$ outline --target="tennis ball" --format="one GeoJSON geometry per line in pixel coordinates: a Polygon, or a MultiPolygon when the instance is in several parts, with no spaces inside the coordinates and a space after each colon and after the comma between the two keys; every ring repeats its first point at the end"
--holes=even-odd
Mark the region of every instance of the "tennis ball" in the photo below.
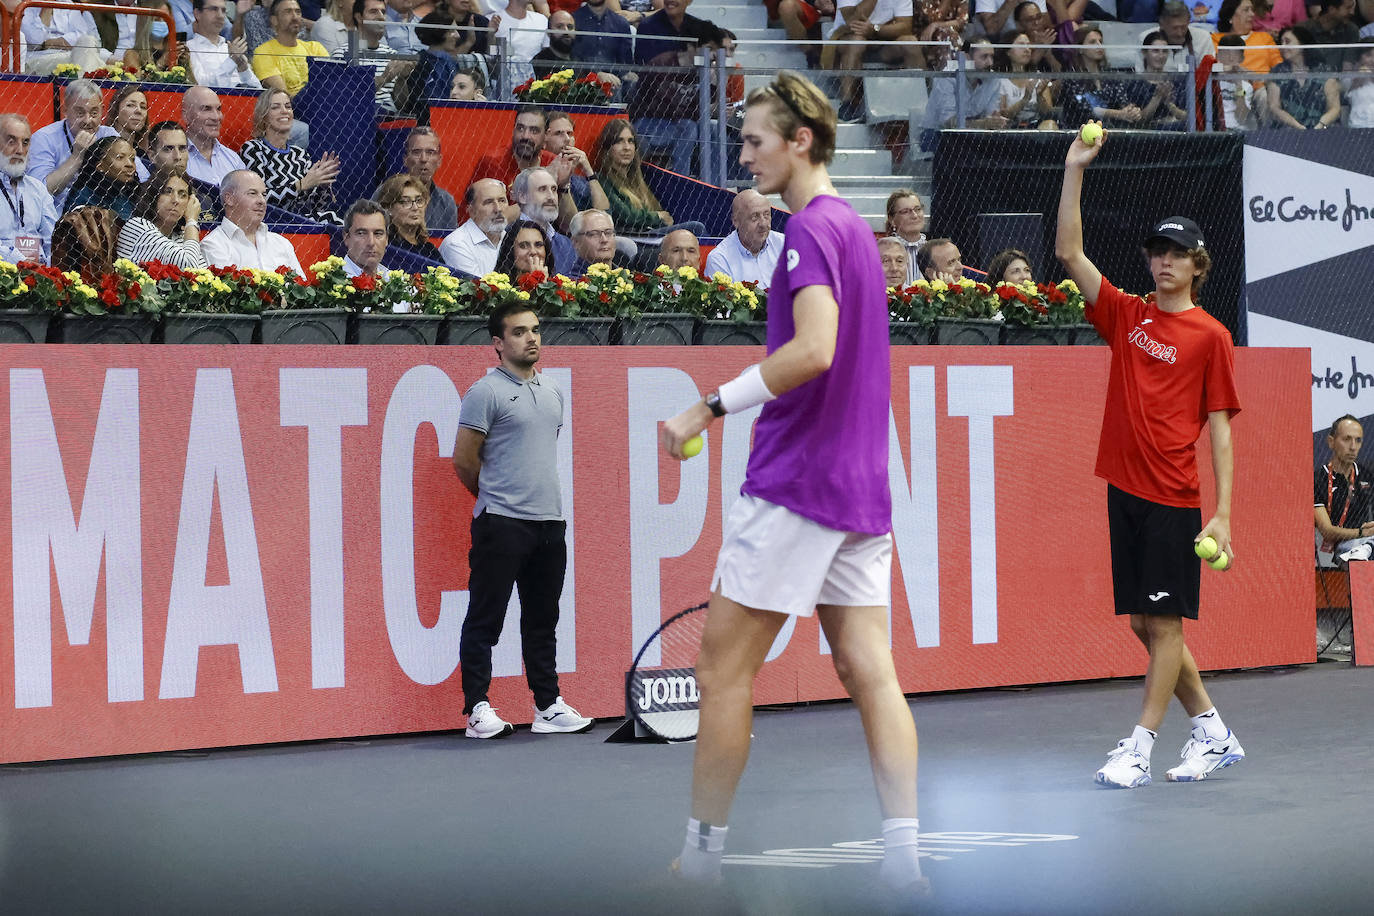
{"type": "Polygon", "coordinates": [[[1229,565],[1229,555],[1224,552],[1220,552],[1213,558],[1207,561],[1209,566],[1213,569],[1219,571],[1225,570],[1229,565]]]}
{"type": "Polygon", "coordinates": [[[704,443],[702,436],[697,435],[685,442],[682,447],[682,454],[687,458],[692,458],[699,454],[702,450],[704,443]]]}
{"type": "Polygon", "coordinates": [[[1084,125],[1080,131],[1080,138],[1085,145],[1091,146],[1095,145],[1102,136],[1103,130],[1100,124],[1090,122],[1084,125]]]}
{"type": "Polygon", "coordinates": [[[1206,536],[1195,544],[1195,553],[1199,558],[1210,561],[1217,555],[1219,548],[1217,543],[1214,538],[1210,536],[1206,536]]]}

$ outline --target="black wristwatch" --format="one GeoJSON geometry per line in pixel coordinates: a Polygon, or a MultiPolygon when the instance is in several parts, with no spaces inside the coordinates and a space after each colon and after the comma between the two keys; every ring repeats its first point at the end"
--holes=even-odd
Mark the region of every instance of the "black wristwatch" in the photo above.
{"type": "Polygon", "coordinates": [[[704,400],[705,404],[715,417],[722,417],[727,413],[721,402],[719,391],[716,390],[707,395],[704,400]]]}

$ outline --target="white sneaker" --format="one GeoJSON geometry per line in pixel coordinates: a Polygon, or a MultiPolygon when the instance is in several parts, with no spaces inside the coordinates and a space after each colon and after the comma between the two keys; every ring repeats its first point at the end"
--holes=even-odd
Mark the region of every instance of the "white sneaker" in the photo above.
{"type": "Polygon", "coordinates": [[[536,715],[531,726],[532,733],[580,733],[590,730],[594,724],[594,720],[580,715],[574,708],[564,702],[560,695],[554,702],[544,709],[536,709],[536,715]]]}
{"type": "Polygon", "coordinates": [[[1244,759],[1245,751],[1229,729],[1226,738],[1218,740],[1201,735],[1195,730],[1183,747],[1181,754],[1182,761],[1180,765],[1166,771],[1166,780],[1181,782],[1200,781],[1216,770],[1230,766],[1244,759]]]}
{"type": "Polygon", "coordinates": [[[468,724],[465,731],[466,737],[484,739],[502,738],[511,735],[515,730],[513,725],[502,720],[486,700],[477,704],[468,718],[468,724]]]}
{"type": "Polygon", "coordinates": [[[1151,781],[1149,758],[1140,752],[1134,738],[1121,739],[1115,749],[1109,752],[1107,763],[1095,773],[1095,781],[1098,785],[1110,788],[1135,788],[1149,785],[1151,781]]]}

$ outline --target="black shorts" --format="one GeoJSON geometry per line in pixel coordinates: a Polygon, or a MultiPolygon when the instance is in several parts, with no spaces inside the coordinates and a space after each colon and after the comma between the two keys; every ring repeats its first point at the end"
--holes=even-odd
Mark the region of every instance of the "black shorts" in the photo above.
{"type": "Polygon", "coordinates": [[[1163,614],[1193,619],[1198,617],[1201,562],[1194,551],[1194,538],[1201,527],[1201,509],[1167,506],[1137,497],[1108,485],[1108,514],[1114,596],[1117,614],[1163,614]]]}

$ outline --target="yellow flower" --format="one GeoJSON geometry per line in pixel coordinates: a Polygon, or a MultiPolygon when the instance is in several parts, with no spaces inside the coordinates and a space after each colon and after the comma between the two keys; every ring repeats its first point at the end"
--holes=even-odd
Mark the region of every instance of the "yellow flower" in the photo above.
{"type": "Polygon", "coordinates": [[[949,287],[944,280],[937,279],[928,283],[928,288],[936,292],[947,292],[949,287]]]}
{"type": "Polygon", "coordinates": [[[976,282],[966,277],[960,277],[958,280],[958,285],[963,289],[971,289],[976,286],[976,282]]]}
{"type": "Polygon", "coordinates": [[[564,80],[570,80],[574,78],[575,74],[573,69],[564,69],[553,74],[553,77],[564,80]]]}
{"type": "Polygon", "coordinates": [[[11,290],[11,294],[16,296],[24,294],[28,291],[28,287],[22,283],[11,290]]]}
{"type": "Polygon", "coordinates": [[[139,271],[138,265],[130,260],[123,258],[119,258],[114,263],[114,268],[125,271],[139,271]]]}
{"type": "Polygon", "coordinates": [[[1072,279],[1066,279],[1057,286],[1062,290],[1067,292],[1076,293],[1080,292],[1079,288],[1072,279]]]}
{"type": "Polygon", "coordinates": [[[515,292],[518,298],[523,301],[527,301],[531,298],[529,292],[521,290],[515,292]]]}

